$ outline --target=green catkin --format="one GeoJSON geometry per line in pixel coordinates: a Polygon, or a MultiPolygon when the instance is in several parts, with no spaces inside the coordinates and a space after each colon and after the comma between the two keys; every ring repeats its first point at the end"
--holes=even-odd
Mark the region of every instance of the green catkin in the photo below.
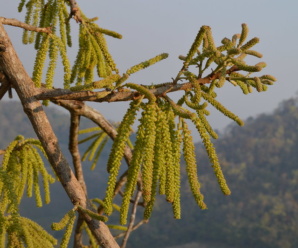
{"type": "MultiPolygon", "coordinates": [[[[92,134],[92,135],[85,138],[81,140],[79,140],[78,144],[81,144],[90,140],[94,138],[99,136],[99,134],[100,136],[102,132],[97,132],[99,133],[92,134]]],[[[83,134],[88,132],[83,132],[79,131],[79,134],[83,134]]],[[[99,127],[98,130],[101,130],[99,127]]],[[[93,132],[95,130],[94,128],[93,132]]],[[[92,127],[91,129],[93,129],[92,127]]],[[[90,132],[92,132],[91,130],[90,132]]]]}
{"type": "Polygon", "coordinates": [[[144,131],[143,126],[139,126],[137,134],[137,138],[133,155],[131,163],[128,172],[128,178],[122,200],[121,208],[120,213],[120,221],[121,225],[126,225],[127,221],[127,216],[129,208],[130,200],[133,194],[134,190],[136,184],[140,169],[143,155],[142,152],[142,147],[144,144],[144,131]]]}
{"type": "Polygon", "coordinates": [[[234,48],[236,45],[237,40],[241,38],[241,35],[239,34],[234,34],[232,37],[232,41],[234,48]]]}
{"type": "Polygon", "coordinates": [[[27,153],[26,148],[22,148],[20,152],[20,163],[22,164],[21,171],[21,177],[20,181],[17,195],[18,197],[18,202],[19,204],[21,200],[25,189],[28,175],[27,153]]]}
{"type": "Polygon", "coordinates": [[[203,125],[199,119],[195,117],[196,118],[192,118],[192,121],[195,125],[200,135],[208,155],[210,161],[212,165],[213,169],[218,181],[220,187],[222,191],[225,195],[230,195],[231,193],[230,189],[228,187],[225,179],[220,166],[216,152],[214,147],[210,139],[210,137],[207,133],[203,125]]]}
{"type": "Polygon", "coordinates": [[[151,215],[153,208],[157,191],[157,187],[158,179],[160,180],[160,187],[163,188],[163,192],[161,193],[165,194],[165,185],[166,177],[165,173],[162,173],[163,171],[165,172],[165,151],[164,153],[165,148],[163,144],[163,140],[166,124],[166,119],[165,112],[160,110],[160,108],[159,107],[157,111],[156,132],[156,140],[154,150],[153,173],[152,175],[151,198],[149,202],[145,207],[144,216],[145,219],[149,219],[151,215]]]}
{"type": "MultiPolygon", "coordinates": [[[[98,131],[103,130],[99,127],[95,126],[95,127],[83,129],[81,130],[79,130],[78,134],[84,134],[96,131],[98,131]]],[[[79,141],[79,144],[84,142],[86,141],[79,141]]]]}
{"type": "Polygon", "coordinates": [[[56,222],[52,223],[51,228],[56,231],[62,230],[67,224],[71,219],[75,217],[75,213],[73,208],[72,210],[71,210],[65,214],[59,222],[56,222]]]}
{"type": "Polygon", "coordinates": [[[129,75],[125,73],[126,74],[123,74],[121,78],[116,82],[116,88],[120,87],[122,83],[123,84],[129,77],[129,75]]]}
{"type": "Polygon", "coordinates": [[[35,166],[41,174],[43,182],[44,194],[45,199],[45,203],[48,204],[50,201],[50,194],[49,183],[53,183],[55,180],[46,170],[43,163],[42,159],[37,151],[37,150],[34,149],[30,147],[32,150],[33,155],[34,153],[35,159],[35,166]]]}
{"type": "Polygon", "coordinates": [[[99,158],[108,140],[108,138],[106,138],[100,145],[96,153],[93,161],[90,168],[92,170],[94,170],[98,161],[99,158]]]}
{"type": "MultiPolygon", "coordinates": [[[[27,12],[25,18],[25,23],[30,24],[31,24],[33,14],[32,16],[32,14],[34,7],[34,2],[30,1],[26,4],[27,12]]],[[[24,30],[23,37],[22,42],[23,40],[23,44],[28,44],[29,42],[29,32],[28,30],[24,30]]]]}
{"type": "Polygon", "coordinates": [[[98,243],[91,231],[85,222],[84,223],[82,227],[82,230],[83,228],[86,232],[89,240],[90,247],[96,247],[96,248],[98,247],[98,243]]]}
{"type": "Polygon", "coordinates": [[[90,146],[93,148],[90,151],[89,157],[88,160],[91,161],[94,159],[95,152],[97,151],[99,146],[106,140],[108,139],[107,134],[104,132],[103,132],[96,138],[98,139],[95,139],[93,143],[90,146]]]}
{"type": "Polygon", "coordinates": [[[179,130],[176,130],[175,116],[173,111],[169,109],[168,114],[168,120],[171,138],[172,146],[172,156],[174,175],[174,199],[172,203],[173,212],[175,220],[176,219],[180,219],[181,217],[181,212],[180,191],[180,170],[181,142],[181,136],[179,130]]]}
{"type": "Polygon", "coordinates": [[[144,94],[147,99],[151,102],[155,102],[156,101],[156,97],[155,96],[150,90],[145,87],[144,86],[132,83],[129,83],[125,84],[125,86],[136,90],[142,94],[144,94]]]}
{"type": "Polygon", "coordinates": [[[33,171],[33,167],[32,163],[30,159],[30,155],[32,155],[28,152],[27,154],[28,158],[27,167],[28,165],[27,183],[27,189],[26,193],[28,198],[32,197],[33,185],[33,180],[34,182],[33,177],[34,179],[33,171]]]}
{"type": "Polygon", "coordinates": [[[144,111],[142,112],[142,116],[140,120],[140,124],[138,129],[134,151],[130,166],[128,170],[128,177],[121,206],[120,217],[120,221],[121,225],[125,225],[127,221],[127,217],[129,206],[130,200],[133,194],[141,166],[142,163],[143,190],[143,197],[145,201],[149,201],[151,198],[151,191],[153,171],[154,149],[156,133],[155,129],[156,115],[156,105],[152,102],[148,102],[144,107],[144,111]]]}
{"type": "MultiPolygon", "coordinates": [[[[54,245],[58,244],[57,243],[57,240],[51,235],[47,232],[39,225],[35,222],[27,218],[23,217],[20,218],[27,223],[25,224],[28,225],[32,231],[30,232],[32,236],[33,233],[35,238],[42,238],[43,242],[44,241],[46,240],[49,244],[54,245]]],[[[51,247],[50,245],[49,247],[51,247]]]]}
{"type": "Polygon", "coordinates": [[[46,82],[46,88],[48,88],[48,89],[53,87],[53,83],[55,70],[57,62],[58,56],[58,49],[57,45],[56,45],[54,40],[51,40],[49,48],[49,56],[50,60],[49,65],[47,70],[45,84],[46,82]]]}
{"type": "Polygon", "coordinates": [[[122,39],[122,35],[114,31],[109,30],[98,27],[94,30],[96,31],[109,36],[119,39],[122,39]]]}
{"type": "Polygon", "coordinates": [[[278,80],[273,76],[271,75],[264,75],[260,77],[261,80],[266,79],[267,79],[274,82],[278,80]]]}
{"type": "Polygon", "coordinates": [[[233,80],[241,89],[243,93],[243,94],[247,94],[251,93],[249,87],[250,85],[245,82],[244,82],[240,80],[233,80]]]}
{"type": "Polygon", "coordinates": [[[109,228],[122,231],[126,231],[129,229],[125,226],[115,225],[108,224],[110,225],[107,225],[109,228]]]}
{"type": "Polygon", "coordinates": [[[238,47],[242,46],[242,45],[245,41],[248,35],[249,30],[247,24],[243,23],[242,26],[242,30],[238,45],[238,47]]]}
{"type": "Polygon", "coordinates": [[[206,130],[212,138],[217,139],[218,139],[218,136],[216,132],[214,131],[206,118],[204,113],[203,112],[203,111],[198,110],[197,112],[198,116],[203,124],[206,130]]]}
{"type": "Polygon", "coordinates": [[[208,28],[208,26],[203,26],[199,31],[189,51],[185,59],[184,66],[184,67],[188,67],[188,65],[193,57],[197,51],[197,50],[201,44],[204,37],[205,33],[208,28]]]}
{"type": "Polygon", "coordinates": [[[56,44],[58,47],[60,52],[60,56],[62,61],[64,72],[64,88],[68,89],[70,84],[71,71],[70,64],[67,54],[66,49],[66,47],[61,41],[58,37],[54,36],[53,39],[55,40],[56,44]]]}
{"type": "Polygon", "coordinates": [[[22,12],[23,8],[25,4],[26,0],[21,0],[21,1],[18,6],[18,12],[22,12]]]}
{"type": "MultiPolygon", "coordinates": [[[[163,128],[163,137],[162,139],[164,144],[165,162],[164,167],[165,165],[165,176],[166,174],[165,181],[165,191],[166,199],[167,201],[172,203],[174,201],[175,195],[175,186],[174,188],[175,182],[175,163],[174,165],[175,160],[173,146],[171,136],[170,123],[168,122],[170,121],[166,121],[165,125],[163,128]]],[[[167,114],[166,118],[169,120],[169,111],[168,109],[166,114],[167,114]]]]}
{"type": "Polygon", "coordinates": [[[118,70],[114,61],[112,57],[108,51],[108,49],[105,38],[104,38],[103,34],[99,33],[96,33],[95,38],[101,50],[103,55],[104,55],[105,61],[107,64],[111,69],[113,71],[117,73],[118,73],[118,70]]]}
{"type": "MultiPolygon", "coordinates": [[[[45,16],[47,12],[46,13],[47,7],[47,5],[43,7],[41,16],[39,24],[39,27],[45,27],[45,16]]],[[[42,32],[38,32],[36,35],[35,43],[34,47],[37,51],[39,49],[40,45],[41,38],[42,38],[44,34],[42,32]]]]}
{"type": "Polygon", "coordinates": [[[108,220],[109,219],[105,216],[100,215],[90,210],[82,208],[81,206],[77,207],[84,213],[88,215],[92,218],[100,221],[107,222],[108,220]]]}
{"type": "MultiPolygon", "coordinates": [[[[33,17],[31,25],[34,26],[38,26],[40,13],[41,11],[41,3],[38,1],[36,1],[34,10],[32,16],[33,17]]],[[[34,42],[36,36],[36,32],[31,30],[30,35],[28,39],[28,43],[31,44],[34,42]]]]}
{"type": "Polygon", "coordinates": [[[168,56],[168,54],[166,53],[162,53],[162,54],[155,56],[155,57],[148,60],[140,63],[132,67],[126,71],[126,74],[130,75],[137,72],[162,60],[167,58],[168,56]]]}
{"type": "Polygon", "coordinates": [[[188,177],[189,184],[193,195],[196,202],[201,209],[206,209],[207,207],[205,203],[204,202],[204,197],[200,190],[201,187],[198,179],[197,170],[195,147],[192,139],[191,132],[188,127],[187,123],[183,120],[181,120],[182,122],[183,136],[183,152],[184,158],[186,162],[186,169],[188,177]]]}
{"type": "Polygon", "coordinates": [[[252,50],[246,50],[244,53],[248,55],[250,55],[254,56],[258,58],[262,58],[264,56],[262,54],[256,51],[252,50]]]}
{"type": "Polygon", "coordinates": [[[42,201],[39,185],[38,174],[38,172],[36,168],[34,168],[33,175],[33,186],[35,198],[36,204],[37,207],[41,207],[43,206],[42,201]]]}
{"type": "Polygon", "coordinates": [[[234,60],[232,57],[231,62],[234,64],[241,70],[249,72],[257,72],[261,71],[264,66],[262,66],[264,65],[259,63],[254,66],[247,65],[243,60],[235,59],[234,60]]]}
{"type": "Polygon", "coordinates": [[[256,37],[252,39],[242,46],[239,48],[243,51],[245,51],[249,49],[258,43],[259,43],[259,38],[256,37]]]}
{"type": "Polygon", "coordinates": [[[22,234],[24,242],[26,245],[26,247],[30,248],[34,248],[33,243],[32,236],[30,234],[28,229],[27,228],[26,223],[24,223],[20,222],[21,230],[20,230],[22,234]]]}
{"type": "Polygon", "coordinates": [[[263,90],[262,83],[259,77],[254,77],[254,80],[256,84],[256,88],[258,92],[264,91],[263,90]]]}
{"type": "Polygon", "coordinates": [[[241,52],[241,49],[237,48],[232,48],[228,50],[227,49],[227,54],[230,55],[234,56],[240,54],[241,54],[242,50],[241,52]]]}
{"type": "Polygon", "coordinates": [[[48,35],[46,36],[44,36],[42,42],[41,41],[41,46],[37,53],[36,59],[35,60],[35,64],[34,66],[32,79],[34,82],[36,87],[40,88],[41,86],[42,78],[42,74],[46,58],[46,55],[49,48],[50,40],[50,36],[48,35]]]}
{"type": "Polygon", "coordinates": [[[144,126],[145,132],[144,143],[146,144],[143,150],[144,155],[143,156],[142,170],[143,190],[143,198],[146,203],[151,199],[151,193],[153,173],[154,150],[155,141],[156,135],[156,110],[157,106],[153,103],[150,103],[145,106],[144,112],[144,117],[143,117],[145,121],[144,126]]]}
{"type": "Polygon", "coordinates": [[[211,104],[218,110],[224,114],[226,116],[235,121],[238,125],[243,126],[244,124],[244,122],[237,116],[227,109],[221,104],[216,100],[208,94],[204,92],[202,92],[202,97],[211,104]]]}
{"type": "Polygon", "coordinates": [[[209,26],[206,30],[206,35],[208,42],[208,48],[214,52],[217,52],[217,48],[216,48],[212,34],[211,29],[209,26]]]}
{"type": "Polygon", "coordinates": [[[67,45],[66,30],[66,24],[67,18],[65,18],[65,14],[64,14],[66,6],[65,5],[64,0],[58,0],[58,11],[59,25],[60,37],[63,44],[64,45],[66,46],[67,45]]]}
{"type": "Polygon", "coordinates": [[[73,216],[71,216],[69,221],[66,226],[65,232],[62,239],[60,246],[60,248],[67,248],[69,243],[70,238],[71,236],[75,221],[76,217],[74,214],[73,216]]]}
{"type": "Polygon", "coordinates": [[[97,89],[108,88],[112,86],[112,84],[120,78],[120,75],[116,74],[113,74],[109,76],[102,80],[98,81],[88,84],[75,86],[70,88],[70,90],[74,91],[91,90],[97,89]]]}
{"type": "Polygon", "coordinates": [[[113,209],[112,206],[112,201],[117,177],[121,163],[121,160],[123,156],[126,143],[130,135],[131,131],[131,127],[134,122],[136,114],[139,108],[140,101],[134,101],[130,103],[130,107],[127,111],[118,129],[118,134],[115,139],[109,157],[107,164],[107,169],[110,174],[105,199],[104,198],[105,206],[105,211],[107,215],[111,214],[113,209]]]}

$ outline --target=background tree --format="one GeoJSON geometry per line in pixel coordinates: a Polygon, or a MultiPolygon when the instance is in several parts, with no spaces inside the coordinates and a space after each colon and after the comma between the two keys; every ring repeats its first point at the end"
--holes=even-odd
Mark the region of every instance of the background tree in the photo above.
{"type": "Polygon", "coordinates": [[[66,247],[73,229],[75,247],[83,247],[82,232],[86,231],[91,247],[119,247],[110,231],[116,229],[124,231],[115,237],[123,237],[121,247],[125,247],[130,233],[148,220],[154,207],[155,198],[157,193],[164,195],[167,201],[172,205],[174,218],[180,218],[180,158],[184,156],[189,183],[195,200],[201,209],[205,209],[204,197],[200,191],[194,147],[189,124],[194,125],[199,133],[212,165],[216,178],[223,193],[229,196],[230,192],[223,174],[212,141],[218,137],[206,119],[209,114],[207,107],[211,105],[228,117],[243,125],[241,120],[216,100],[217,90],[227,82],[239,87],[244,94],[252,93],[254,87],[259,92],[264,91],[277,80],[272,76],[254,74],[267,65],[263,62],[250,66],[243,60],[248,56],[263,57],[260,53],[251,48],[260,41],[257,37],[247,41],[248,29],[247,24],[242,24],[241,34],[236,34],[230,39],[224,38],[219,46],[215,46],[210,27],[206,26],[201,27],[186,56],[180,56],[182,67],[172,81],[160,84],[144,85],[128,81],[130,75],[167,58],[168,54],[163,53],[131,67],[124,73],[120,73],[108,49],[104,35],[121,38],[121,34],[99,27],[96,23],[97,18],[88,18],[80,9],[75,1],[53,0],[21,0],[18,11],[26,10],[25,23],[14,19],[0,18],[0,76],[1,82],[0,93],[1,99],[6,92],[11,96],[11,88],[14,88],[33,127],[39,140],[27,139],[19,135],[6,149],[0,151],[3,156],[0,173],[1,211],[0,230],[2,244],[7,246],[52,247],[58,242],[36,223],[19,215],[19,205],[25,190],[30,198],[34,192],[37,206],[42,206],[39,179],[41,175],[43,183],[45,203],[50,202],[49,184],[55,180],[45,169],[40,152],[47,158],[74,206],[62,219],[59,223],[53,223],[52,228],[56,230],[66,229],[61,243],[61,247],[66,247]],[[87,158],[94,161],[94,167],[109,136],[114,141],[107,165],[109,176],[105,199],[89,199],[84,179],[81,161],[87,158]],[[40,100],[46,106],[50,101],[69,110],[71,120],[69,140],[69,147],[73,160],[73,171],[60,149],[57,138],[44,112],[40,100]],[[32,78],[27,74],[12,45],[3,25],[13,25],[24,29],[23,42],[33,44],[37,51],[32,78]],[[121,123],[116,127],[107,121],[99,112],[85,104],[86,101],[101,102],[130,101],[130,105],[121,123]],[[76,59],[72,66],[66,53],[71,45],[70,23],[71,19],[75,20],[79,29],[79,45],[76,59]],[[54,83],[54,74],[59,56],[64,67],[64,89],[57,88],[54,83]],[[78,147],[78,135],[91,132],[95,132],[79,142],[94,140],[81,159],[78,147]],[[94,128],[79,131],[80,116],[86,117],[98,125],[94,128]],[[120,211],[120,225],[106,225],[109,216],[116,211],[120,211]],[[139,112],[141,114],[134,144],[131,144],[132,127],[139,112]],[[144,207],[143,220],[135,225],[137,207],[144,207]],[[129,168],[119,175],[122,158],[124,157],[129,168]],[[180,98],[176,101],[170,98],[170,92],[180,91],[180,98]],[[114,198],[119,194],[122,198],[120,206],[116,205],[114,198]],[[131,210],[129,221],[127,220],[130,204],[131,210]]]}

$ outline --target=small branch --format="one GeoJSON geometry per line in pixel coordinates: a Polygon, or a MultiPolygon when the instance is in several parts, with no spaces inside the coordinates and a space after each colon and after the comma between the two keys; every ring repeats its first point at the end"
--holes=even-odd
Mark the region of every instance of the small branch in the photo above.
{"type": "Polygon", "coordinates": [[[141,191],[138,191],[136,195],[134,204],[132,210],[130,221],[129,225],[122,242],[121,248],[125,248],[127,244],[128,239],[130,235],[133,230],[133,226],[135,221],[137,208],[139,200],[140,200],[142,193],[141,191]]]}
{"type": "Polygon", "coordinates": [[[5,154],[5,150],[0,150],[0,155],[1,155],[5,154]]]}
{"type": "MultiPolygon", "coordinates": [[[[53,101],[54,103],[63,107],[69,110],[69,111],[73,111],[75,110],[77,114],[85,117],[89,119],[99,126],[99,127],[107,133],[112,140],[114,140],[117,135],[117,131],[109,121],[105,119],[105,117],[99,112],[93,108],[92,108],[88,106],[83,102],[76,101],[70,100],[61,100],[57,101],[53,101]]],[[[127,163],[129,164],[132,157],[132,152],[131,150],[127,145],[124,151],[124,156],[127,163]]]]}
{"type": "Polygon", "coordinates": [[[80,10],[78,5],[76,1],[74,0],[69,0],[70,6],[70,12],[69,19],[73,17],[74,18],[76,22],[81,23],[82,23],[83,20],[82,19],[80,10]]]}
{"type": "MultiPolygon", "coordinates": [[[[63,89],[38,89],[39,93],[35,95],[36,99],[41,100],[75,100],[82,101],[105,102],[109,102],[130,101],[137,98],[141,97],[141,93],[134,91],[102,91],[98,92],[88,91],[72,92],[71,90],[63,89]]],[[[191,82],[186,82],[181,84],[165,83],[156,88],[150,89],[148,90],[157,97],[163,96],[167,93],[183,90],[191,89],[193,86],[191,82]]],[[[211,83],[214,79],[219,79],[221,72],[211,73],[205,77],[196,80],[197,83],[202,85],[211,83]]],[[[228,71],[227,69],[227,74],[230,74],[235,71],[239,70],[236,66],[232,66],[228,71]]]]}
{"type": "Polygon", "coordinates": [[[69,150],[71,154],[73,162],[75,173],[75,175],[77,179],[81,185],[87,196],[87,191],[85,181],[84,179],[82,167],[80,154],[78,146],[78,135],[80,119],[80,116],[75,113],[75,111],[71,111],[71,121],[70,125],[69,142],[69,150]]]}
{"type": "Polygon", "coordinates": [[[79,215],[76,225],[74,236],[74,246],[72,247],[76,248],[80,248],[83,247],[82,238],[83,234],[82,233],[82,226],[84,222],[84,220],[82,216],[82,215],[79,214],[79,215]]]}
{"type": "MultiPolygon", "coordinates": [[[[133,231],[140,227],[140,226],[149,222],[148,220],[142,220],[132,228],[132,232],[133,231]]],[[[116,239],[117,239],[124,236],[126,233],[127,232],[123,232],[113,237],[115,238],[116,239]]]]}
{"type": "Polygon", "coordinates": [[[0,17],[0,21],[2,24],[9,25],[22,28],[30,31],[41,32],[48,33],[48,34],[52,33],[51,28],[52,27],[44,27],[42,28],[33,26],[22,22],[16,19],[15,19],[0,17]]]}

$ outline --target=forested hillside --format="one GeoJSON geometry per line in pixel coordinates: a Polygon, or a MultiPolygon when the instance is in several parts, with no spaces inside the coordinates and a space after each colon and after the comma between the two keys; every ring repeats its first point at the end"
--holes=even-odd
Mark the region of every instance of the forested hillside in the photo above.
{"type": "MultiPolygon", "coordinates": [[[[200,210],[193,200],[187,181],[183,179],[182,220],[174,220],[171,211],[162,197],[159,199],[151,220],[148,224],[143,226],[132,234],[128,247],[157,247],[176,247],[191,248],[195,247],[210,248],[231,248],[235,247],[248,248],[290,248],[298,247],[298,97],[283,102],[273,113],[261,115],[255,118],[248,118],[244,127],[230,125],[215,143],[223,169],[232,192],[231,196],[222,196],[204,150],[199,143],[197,147],[197,155],[199,159],[199,177],[208,208],[208,210],[200,210]]],[[[19,103],[1,101],[0,106],[0,149],[4,149],[7,144],[18,134],[22,134],[27,137],[32,137],[33,133],[22,111],[19,103]]],[[[47,216],[40,215],[38,210],[34,211],[29,206],[30,200],[25,200],[23,211],[24,215],[37,218],[39,223],[46,225],[50,223],[49,218],[59,220],[70,207],[58,199],[48,208],[47,216]]],[[[63,114],[52,108],[48,113],[58,134],[63,148],[67,149],[68,118],[63,114]]],[[[89,193],[92,196],[102,192],[101,185],[105,184],[105,166],[99,167],[92,173],[87,173],[89,165],[85,165],[87,181],[92,187],[89,193]]],[[[61,191],[60,186],[57,182],[52,188],[52,194],[59,195],[63,198],[65,193],[61,191]]],[[[108,152],[104,151],[104,157],[101,161],[103,166],[108,152]]]]}

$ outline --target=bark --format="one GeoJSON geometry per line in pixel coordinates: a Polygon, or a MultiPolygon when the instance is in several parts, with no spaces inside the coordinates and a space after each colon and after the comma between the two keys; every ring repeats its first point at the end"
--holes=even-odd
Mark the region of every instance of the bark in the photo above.
{"type": "MultiPolygon", "coordinates": [[[[0,43],[1,47],[0,56],[0,67],[5,75],[10,84],[14,87],[22,103],[24,111],[30,120],[33,127],[47,154],[50,163],[57,174],[61,183],[73,204],[77,204],[85,208],[90,208],[86,194],[72,171],[61,150],[58,143],[58,140],[46,115],[40,102],[35,97],[37,91],[32,80],[27,73],[17,55],[5,30],[1,22],[0,24],[0,43]]],[[[100,245],[100,246],[108,248],[118,248],[119,246],[114,239],[111,234],[108,227],[102,222],[99,222],[92,219],[87,215],[81,212],[84,219],[100,245]]]]}

